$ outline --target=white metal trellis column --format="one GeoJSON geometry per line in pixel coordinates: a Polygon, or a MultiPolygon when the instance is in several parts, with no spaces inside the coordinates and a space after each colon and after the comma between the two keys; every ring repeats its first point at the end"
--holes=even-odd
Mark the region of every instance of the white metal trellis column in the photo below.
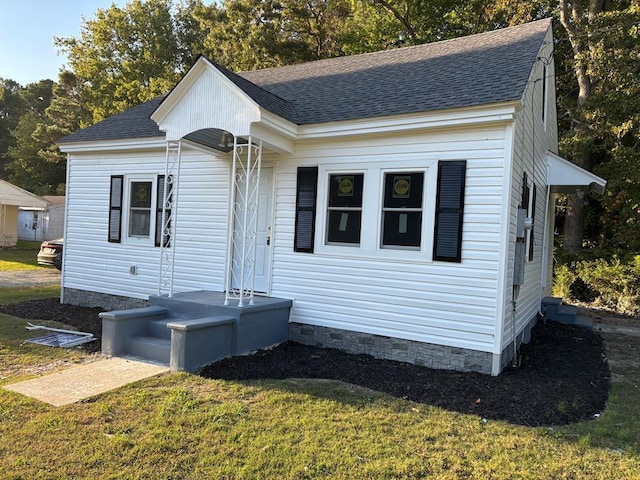
{"type": "Polygon", "coordinates": [[[229,304],[230,299],[237,299],[239,308],[244,306],[244,299],[248,296],[250,305],[254,305],[254,290],[256,257],[259,190],[262,149],[262,140],[254,143],[249,136],[245,144],[235,136],[233,151],[232,171],[229,194],[229,215],[226,266],[226,288],[225,305],[229,304]]]}
{"type": "Polygon", "coordinates": [[[163,202],[161,221],[160,242],[160,254],[159,277],[158,291],[159,295],[167,293],[169,297],[173,296],[174,280],[174,265],[176,240],[175,236],[176,226],[178,194],[178,186],[180,175],[181,145],[181,141],[168,141],[167,145],[165,171],[164,179],[165,183],[162,191],[164,194],[164,199],[156,199],[163,202]]]}

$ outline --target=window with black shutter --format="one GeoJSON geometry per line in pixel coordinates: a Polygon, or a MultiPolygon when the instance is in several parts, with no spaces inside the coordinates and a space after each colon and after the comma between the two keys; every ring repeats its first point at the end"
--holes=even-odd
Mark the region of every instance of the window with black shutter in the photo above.
{"type": "Polygon", "coordinates": [[[434,249],[433,258],[438,261],[461,262],[461,253],[463,218],[465,185],[466,161],[441,161],[438,165],[438,172],[435,217],[434,249]]]}
{"type": "MultiPolygon", "coordinates": [[[[530,216],[532,220],[532,225],[535,225],[536,206],[537,196],[537,188],[534,182],[532,189],[532,194],[530,216]]],[[[532,228],[529,235],[529,245],[528,260],[533,262],[534,256],[534,229],[532,228]]]]}
{"type": "Polygon", "coordinates": [[[110,187],[109,219],[108,232],[108,241],[114,243],[121,243],[122,203],[124,178],[122,175],[115,175],[111,176],[110,187]]]}
{"type": "Polygon", "coordinates": [[[314,249],[315,221],[317,189],[318,171],[318,167],[299,167],[297,170],[296,213],[295,220],[294,251],[298,252],[313,253],[314,249]]]}

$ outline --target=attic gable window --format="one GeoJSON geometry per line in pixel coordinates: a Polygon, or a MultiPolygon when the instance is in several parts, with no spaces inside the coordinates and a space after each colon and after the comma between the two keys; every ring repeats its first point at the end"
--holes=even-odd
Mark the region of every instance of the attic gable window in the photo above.
{"type": "Polygon", "coordinates": [[[327,244],[360,245],[364,178],[364,173],[329,174],[329,191],[327,213],[327,221],[326,240],[327,244]]]}

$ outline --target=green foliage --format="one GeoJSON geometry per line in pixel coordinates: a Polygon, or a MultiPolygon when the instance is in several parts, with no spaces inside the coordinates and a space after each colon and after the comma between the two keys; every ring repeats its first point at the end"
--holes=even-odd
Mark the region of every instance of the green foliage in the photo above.
{"type": "Polygon", "coordinates": [[[565,259],[555,267],[554,274],[553,294],[570,300],[590,302],[597,306],[606,308],[624,314],[640,314],[640,255],[621,257],[615,254],[606,257],[600,251],[601,258],[587,258],[595,254],[577,256],[569,259],[565,259]]]}
{"type": "Polygon", "coordinates": [[[68,57],[69,68],[77,77],[80,93],[95,122],[166,92],[177,82],[184,67],[185,48],[177,42],[185,36],[179,34],[180,27],[174,14],[171,0],[134,0],[121,8],[113,4],[107,9],[98,9],[94,19],[84,19],[79,38],[56,38],[55,43],[68,57]]]}

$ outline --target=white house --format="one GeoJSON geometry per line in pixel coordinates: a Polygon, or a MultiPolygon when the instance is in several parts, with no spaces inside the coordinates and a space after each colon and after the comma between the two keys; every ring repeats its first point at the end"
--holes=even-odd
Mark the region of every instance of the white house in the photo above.
{"type": "MultiPolygon", "coordinates": [[[[178,298],[191,292],[219,292],[219,305],[257,305],[265,298],[291,299],[288,336],[292,340],[436,367],[498,374],[508,363],[540,312],[542,297],[550,291],[554,193],[581,190],[601,192],[606,182],[558,157],[551,20],[547,19],[506,29],[436,43],[236,74],[201,56],[171,92],[60,140],[60,149],[68,154],[67,208],[62,302],[118,309],[154,304],[154,298],[178,298]]],[[[169,325],[177,332],[189,328],[169,325]]]]}
{"type": "Polygon", "coordinates": [[[18,239],[23,240],[42,241],[55,239],[63,236],[64,232],[65,196],[42,196],[41,199],[45,201],[45,206],[20,206],[18,213],[18,239]]]}

